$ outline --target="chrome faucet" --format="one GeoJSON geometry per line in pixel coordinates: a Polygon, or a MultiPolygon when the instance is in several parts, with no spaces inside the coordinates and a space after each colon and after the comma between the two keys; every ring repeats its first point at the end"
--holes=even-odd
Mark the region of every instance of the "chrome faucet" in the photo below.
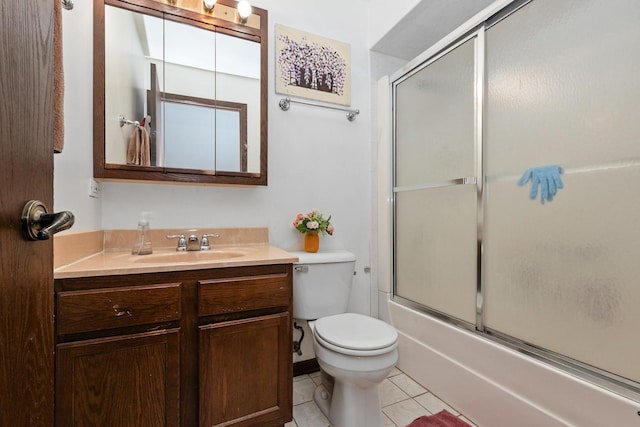
{"type": "Polygon", "coordinates": [[[217,234],[203,234],[201,239],[200,250],[202,251],[209,250],[211,249],[208,238],[211,237],[216,238],[220,236],[217,234]]]}
{"type": "Polygon", "coordinates": [[[178,240],[176,251],[185,251],[187,250],[187,246],[185,236],[181,234],[176,234],[178,235],[170,235],[166,236],[167,238],[168,239],[177,238],[178,240]]]}
{"type": "Polygon", "coordinates": [[[198,237],[194,234],[191,234],[187,239],[187,246],[186,250],[189,251],[199,251],[200,249],[198,237]]]}
{"type": "Polygon", "coordinates": [[[175,235],[168,235],[167,237],[168,239],[177,238],[178,240],[176,251],[203,251],[211,249],[209,242],[209,237],[219,237],[219,234],[203,234],[199,244],[198,237],[194,234],[190,234],[187,239],[184,234],[177,234],[175,235]]]}

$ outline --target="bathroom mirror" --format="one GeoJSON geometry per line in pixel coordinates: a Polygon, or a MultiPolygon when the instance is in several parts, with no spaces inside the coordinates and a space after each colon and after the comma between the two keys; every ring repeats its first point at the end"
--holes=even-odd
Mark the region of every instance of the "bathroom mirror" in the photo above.
{"type": "Polygon", "coordinates": [[[245,23],[238,18],[234,0],[219,0],[212,11],[206,11],[202,0],[94,0],[94,174],[95,178],[223,184],[267,185],[267,66],[267,11],[254,7],[251,15],[245,23]]]}

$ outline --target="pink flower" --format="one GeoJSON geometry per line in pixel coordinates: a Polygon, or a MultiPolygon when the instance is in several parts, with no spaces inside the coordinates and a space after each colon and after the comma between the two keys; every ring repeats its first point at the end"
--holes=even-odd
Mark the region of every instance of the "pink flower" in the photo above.
{"type": "Polygon", "coordinates": [[[334,231],[334,227],[330,224],[331,216],[325,217],[318,209],[314,209],[306,214],[298,213],[292,223],[294,228],[301,233],[307,233],[307,232],[332,235],[334,231]]]}

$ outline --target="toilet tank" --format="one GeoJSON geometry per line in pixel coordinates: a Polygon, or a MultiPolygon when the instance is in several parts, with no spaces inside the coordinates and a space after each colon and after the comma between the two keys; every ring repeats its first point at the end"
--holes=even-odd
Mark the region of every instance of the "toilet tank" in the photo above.
{"type": "Polygon", "coordinates": [[[293,280],[293,317],[299,319],[312,320],[327,316],[346,312],[355,268],[355,255],[347,251],[325,251],[316,253],[298,252],[290,252],[299,258],[298,262],[294,263],[293,280]]]}

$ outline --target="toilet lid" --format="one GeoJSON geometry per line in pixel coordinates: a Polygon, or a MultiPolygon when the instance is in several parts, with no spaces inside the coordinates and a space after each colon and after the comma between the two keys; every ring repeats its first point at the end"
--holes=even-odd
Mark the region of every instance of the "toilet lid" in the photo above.
{"type": "Polygon", "coordinates": [[[315,323],[315,331],[319,337],[329,343],[342,348],[354,350],[373,350],[385,348],[394,345],[397,340],[397,332],[392,326],[380,320],[371,317],[353,313],[345,313],[317,319],[315,323]]]}

